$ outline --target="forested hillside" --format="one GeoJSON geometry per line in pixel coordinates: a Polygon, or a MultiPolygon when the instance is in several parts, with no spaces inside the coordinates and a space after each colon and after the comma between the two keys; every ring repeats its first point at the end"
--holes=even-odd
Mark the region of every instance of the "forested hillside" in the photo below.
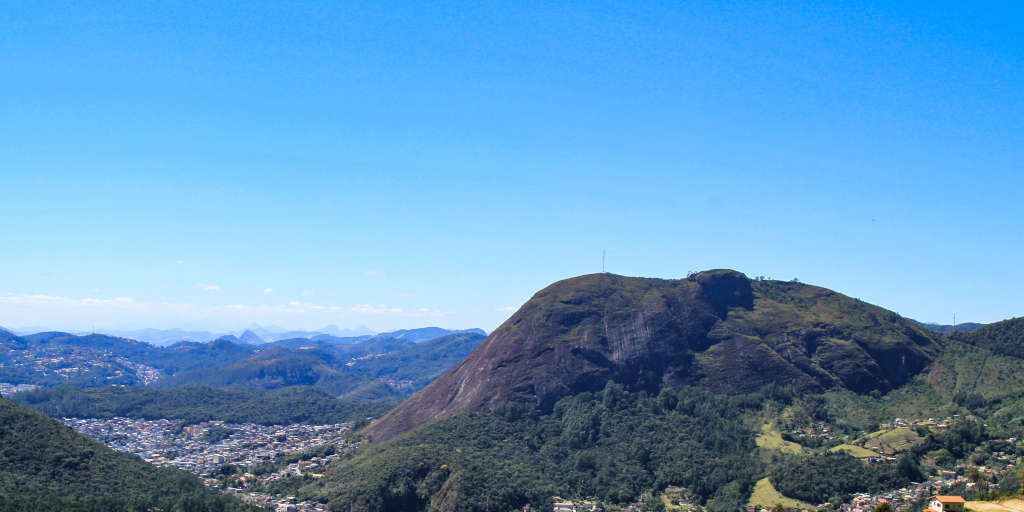
{"type": "Polygon", "coordinates": [[[326,477],[298,490],[300,496],[325,497],[352,510],[509,510],[528,502],[541,511],[550,506],[550,496],[559,493],[598,497],[611,503],[625,503],[639,498],[646,490],[671,484],[686,485],[712,504],[712,510],[735,510],[743,504],[761,468],[748,457],[755,448],[753,431],[743,421],[772,397],[759,393],[726,398],[693,388],[678,391],[666,389],[656,396],[629,392],[622,386],[610,382],[602,392],[579,394],[559,400],[549,415],[537,415],[526,408],[511,403],[492,413],[460,413],[382,445],[372,446],[353,458],[338,463],[326,477]]]}
{"type": "Polygon", "coordinates": [[[178,470],[154,467],[135,456],[116,452],[77,433],[56,421],[5,399],[0,399],[0,510],[14,511],[89,510],[145,510],[238,511],[251,509],[235,499],[205,488],[194,476],[178,470]]]}
{"type": "Polygon", "coordinates": [[[963,342],[990,350],[994,353],[1024,358],[1024,317],[1020,317],[990,324],[970,332],[964,332],[953,334],[954,338],[963,342]]]}

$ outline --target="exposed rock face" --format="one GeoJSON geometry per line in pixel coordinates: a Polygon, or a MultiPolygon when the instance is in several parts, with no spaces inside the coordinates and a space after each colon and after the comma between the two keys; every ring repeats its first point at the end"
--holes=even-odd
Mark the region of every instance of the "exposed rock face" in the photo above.
{"type": "Polygon", "coordinates": [[[936,347],[929,334],[898,315],[822,288],[774,281],[752,282],[739,272],[713,269],[678,281],[593,274],[558,282],[537,293],[460,364],[365,430],[373,441],[388,439],[432,420],[460,410],[491,410],[508,401],[524,402],[547,412],[559,398],[579,392],[600,390],[610,380],[654,393],[664,386],[698,385],[719,392],[749,392],[771,382],[810,390],[843,387],[860,392],[897,386],[929,364],[936,347]]]}

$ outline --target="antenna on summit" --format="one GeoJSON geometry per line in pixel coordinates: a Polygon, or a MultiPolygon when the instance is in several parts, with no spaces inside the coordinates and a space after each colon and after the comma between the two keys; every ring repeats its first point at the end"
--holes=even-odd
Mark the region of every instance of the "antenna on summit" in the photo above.
{"type": "Polygon", "coordinates": [[[606,273],[605,268],[605,251],[606,250],[602,249],[602,269],[601,271],[602,273],[606,273]]]}

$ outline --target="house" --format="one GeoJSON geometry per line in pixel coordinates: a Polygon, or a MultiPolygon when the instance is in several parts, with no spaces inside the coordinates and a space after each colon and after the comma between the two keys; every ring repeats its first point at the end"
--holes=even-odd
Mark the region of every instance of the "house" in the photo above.
{"type": "Polygon", "coordinates": [[[555,502],[553,508],[554,512],[576,512],[576,508],[570,500],[565,502],[555,502]]]}
{"type": "Polygon", "coordinates": [[[937,495],[930,498],[928,508],[925,512],[964,512],[966,500],[960,496],[951,496],[937,495]]]}
{"type": "Polygon", "coordinates": [[[577,512],[577,509],[572,501],[561,499],[563,498],[555,497],[553,499],[553,512],[577,512]]]}

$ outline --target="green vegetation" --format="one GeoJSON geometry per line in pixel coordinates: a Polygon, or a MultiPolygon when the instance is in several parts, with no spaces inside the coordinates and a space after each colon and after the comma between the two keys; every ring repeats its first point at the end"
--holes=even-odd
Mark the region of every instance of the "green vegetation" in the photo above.
{"type": "Polygon", "coordinates": [[[207,429],[207,430],[203,437],[206,442],[214,444],[229,438],[234,432],[234,430],[223,426],[216,425],[207,429]]]}
{"type": "Polygon", "coordinates": [[[881,456],[876,452],[856,445],[846,444],[845,443],[836,446],[829,449],[829,451],[834,453],[839,452],[846,453],[856,458],[875,457],[881,456]]]}
{"type": "Polygon", "coordinates": [[[601,393],[582,393],[560,400],[549,415],[535,415],[526,404],[508,403],[493,413],[460,413],[388,442],[369,446],[351,458],[338,462],[326,477],[296,490],[303,497],[323,497],[356,510],[452,510],[511,509],[529,502],[535,507],[550,507],[550,495],[593,496],[610,503],[629,503],[649,492],[662,490],[671,485],[685,487],[714,512],[741,509],[763,470],[758,460],[750,457],[756,447],[755,434],[747,425],[763,406],[780,398],[764,393],[728,397],[690,388],[680,390],[664,389],[658,396],[627,392],[621,385],[609,383],[601,393]]]}
{"type": "Polygon", "coordinates": [[[805,509],[812,510],[816,507],[809,503],[784,496],[775,489],[769,478],[765,477],[757,481],[754,488],[748,503],[748,507],[770,507],[778,504],[787,509],[805,509]]]}
{"type": "Polygon", "coordinates": [[[769,470],[769,477],[782,494],[813,503],[823,503],[833,496],[850,494],[855,492],[874,491],[897,488],[907,484],[920,475],[919,470],[916,474],[911,467],[905,469],[901,466],[869,466],[862,463],[855,458],[845,453],[831,453],[807,457],[784,457],[777,460],[769,470]]]}
{"type": "Polygon", "coordinates": [[[1020,359],[1024,359],[1024,316],[987,325],[974,331],[954,334],[950,337],[968,344],[988,349],[994,353],[1011,356],[1020,359]]]}
{"type": "Polygon", "coordinates": [[[255,389],[274,389],[293,386],[307,386],[320,388],[335,396],[355,389],[363,380],[353,375],[333,355],[317,350],[292,350],[276,348],[264,351],[230,365],[184,372],[158,381],[157,385],[161,388],[170,388],[188,385],[200,385],[216,387],[239,387],[255,389]]]}
{"type": "Polygon", "coordinates": [[[266,392],[240,389],[219,389],[208,387],[187,387],[164,390],[132,387],[114,387],[83,389],[65,386],[36,390],[15,394],[11,398],[52,417],[108,418],[118,416],[148,419],[173,418],[195,423],[214,419],[237,423],[284,424],[294,423],[327,424],[364,421],[368,417],[377,417],[386,412],[388,406],[374,403],[356,403],[340,401],[316,389],[295,387],[266,392]]]}
{"type": "Polygon", "coordinates": [[[979,420],[971,419],[959,422],[948,428],[928,433],[923,441],[913,448],[916,455],[927,455],[934,457],[937,453],[942,452],[947,455],[948,462],[965,458],[973,452],[976,447],[989,440],[990,435],[983,424],[979,420]]]}
{"type": "Polygon", "coordinates": [[[868,435],[864,441],[865,448],[885,454],[890,455],[903,452],[911,449],[922,442],[922,437],[915,431],[909,428],[898,428],[894,429],[876,432],[868,435]]]}
{"type": "Polygon", "coordinates": [[[170,388],[188,385],[203,385],[217,387],[237,387],[266,390],[294,386],[309,386],[356,401],[380,401],[394,403],[420,389],[455,365],[477,346],[484,337],[476,333],[457,333],[417,344],[410,341],[381,336],[350,345],[338,345],[301,339],[285,341],[230,364],[206,367],[180,372],[157,382],[156,387],[170,388]]]}
{"type": "Polygon", "coordinates": [[[125,511],[163,510],[214,511],[220,512],[251,510],[237,500],[206,490],[196,478],[183,471],[151,466],[135,456],[116,452],[75,432],[58,422],[5,399],[0,400],[0,511],[98,510],[125,511]]]}
{"type": "Polygon", "coordinates": [[[799,454],[803,452],[803,448],[797,443],[785,440],[773,424],[767,423],[761,427],[761,432],[756,439],[756,443],[758,447],[774,452],[793,454],[799,454]]]}

